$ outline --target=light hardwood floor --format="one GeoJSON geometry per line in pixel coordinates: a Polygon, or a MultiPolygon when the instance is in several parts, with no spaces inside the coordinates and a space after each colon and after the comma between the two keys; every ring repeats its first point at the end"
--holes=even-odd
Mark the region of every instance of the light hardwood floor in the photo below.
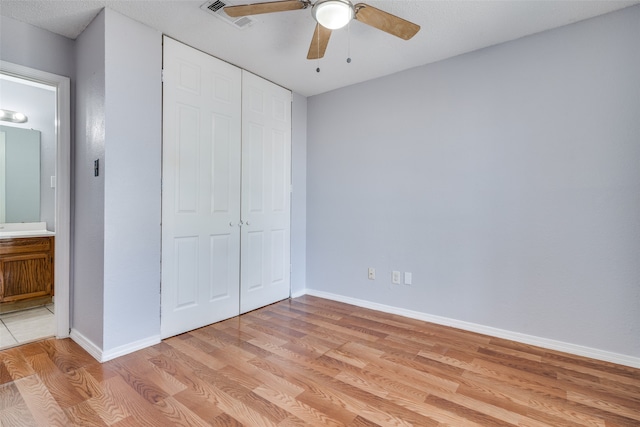
{"type": "Polygon", "coordinates": [[[47,340],[0,352],[0,426],[144,426],[389,426],[640,426],[640,370],[583,358],[312,297],[306,296],[283,302],[166,340],[155,346],[100,365],[71,340],[47,340]]]}

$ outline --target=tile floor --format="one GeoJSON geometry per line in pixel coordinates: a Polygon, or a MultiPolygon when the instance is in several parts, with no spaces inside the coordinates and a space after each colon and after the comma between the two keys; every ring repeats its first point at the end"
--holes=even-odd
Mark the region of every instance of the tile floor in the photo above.
{"type": "Polygon", "coordinates": [[[46,306],[38,307],[22,311],[4,314],[0,315],[0,349],[12,347],[21,344],[53,336],[55,335],[55,326],[54,305],[52,304],[46,306]]]}

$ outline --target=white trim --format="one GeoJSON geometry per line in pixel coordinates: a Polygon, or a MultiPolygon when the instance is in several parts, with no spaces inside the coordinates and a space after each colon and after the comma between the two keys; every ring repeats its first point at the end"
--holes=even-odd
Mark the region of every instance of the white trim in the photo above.
{"type": "Polygon", "coordinates": [[[56,114],[57,157],[56,162],[56,214],[55,265],[56,337],[61,338],[69,337],[70,315],[70,211],[71,207],[70,188],[71,161],[70,155],[71,149],[70,134],[71,119],[70,102],[70,78],[42,71],[0,60],[0,72],[39,83],[55,87],[57,91],[56,114]]]}
{"type": "Polygon", "coordinates": [[[57,109],[57,131],[58,138],[55,192],[56,190],[56,228],[55,251],[56,260],[55,267],[56,298],[56,313],[60,312],[65,314],[56,318],[57,324],[57,337],[61,338],[69,336],[70,324],[70,269],[71,201],[71,139],[70,78],[62,77],[58,84],[57,109]]]}
{"type": "Polygon", "coordinates": [[[25,79],[21,77],[19,78],[13,76],[8,74],[0,74],[0,80],[3,80],[15,83],[24,84],[40,89],[49,90],[47,91],[55,92],[56,88],[49,84],[43,84],[37,81],[30,80],[25,82],[25,79]]]}
{"type": "Polygon", "coordinates": [[[97,360],[101,362],[102,354],[102,350],[95,344],[75,329],[71,329],[70,338],[97,360]]]}
{"type": "Polygon", "coordinates": [[[305,294],[371,309],[391,314],[395,314],[410,318],[478,333],[494,337],[506,339],[526,344],[609,362],[640,369],[640,358],[564,342],[515,332],[444,317],[372,302],[311,289],[306,289],[300,296],[305,294]]]}
{"type": "Polygon", "coordinates": [[[160,335],[153,336],[106,351],[106,352],[101,349],[94,343],[76,330],[72,329],[69,337],[99,362],[103,363],[116,358],[157,344],[161,342],[160,335]]]}
{"type": "Polygon", "coordinates": [[[303,289],[303,290],[292,293],[291,298],[297,298],[305,295],[306,294],[313,295],[309,292],[308,291],[310,290],[307,290],[303,289]]]}
{"type": "Polygon", "coordinates": [[[101,357],[100,362],[106,362],[110,360],[114,359],[157,344],[161,342],[161,338],[159,334],[154,336],[123,345],[107,351],[103,352],[101,357]]]}
{"type": "Polygon", "coordinates": [[[0,224],[5,223],[6,211],[5,207],[6,191],[6,164],[5,155],[6,151],[5,146],[6,133],[4,131],[0,131],[0,224]]]}

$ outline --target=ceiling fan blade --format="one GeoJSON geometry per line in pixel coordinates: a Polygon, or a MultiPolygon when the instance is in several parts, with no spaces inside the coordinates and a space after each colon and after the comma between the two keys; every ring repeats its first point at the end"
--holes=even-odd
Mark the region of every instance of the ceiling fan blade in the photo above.
{"type": "Polygon", "coordinates": [[[268,2],[224,7],[224,11],[231,17],[236,17],[276,12],[304,9],[308,7],[308,3],[300,0],[284,0],[280,1],[268,2]]]}
{"type": "Polygon", "coordinates": [[[317,23],[308,53],[307,59],[318,59],[323,57],[327,47],[331,34],[331,30],[324,27],[317,23]]]}
{"type": "Polygon", "coordinates": [[[403,39],[408,40],[414,36],[420,29],[419,25],[413,23],[381,10],[363,3],[355,4],[355,19],[366,24],[403,39]]]}

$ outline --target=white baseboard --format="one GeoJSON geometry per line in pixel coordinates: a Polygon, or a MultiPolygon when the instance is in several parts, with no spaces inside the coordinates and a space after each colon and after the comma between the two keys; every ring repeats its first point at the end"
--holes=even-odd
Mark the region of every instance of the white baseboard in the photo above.
{"type": "Polygon", "coordinates": [[[291,298],[297,298],[302,296],[306,294],[307,294],[306,290],[302,290],[291,294],[291,298]]]}
{"type": "Polygon", "coordinates": [[[95,344],[78,331],[72,328],[70,335],[70,338],[86,351],[93,357],[100,362],[102,357],[102,350],[95,344]]]}
{"type": "Polygon", "coordinates": [[[105,362],[116,358],[157,344],[161,342],[160,334],[121,346],[115,348],[102,353],[102,358],[101,362],[105,362]]]}
{"type": "Polygon", "coordinates": [[[98,361],[102,363],[116,358],[145,348],[157,344],[161,342],[160,335],[150,337],[106,351],[104,351],[90,340],[76,330],[72,328],[70,336],[73,340],[98,361]]]}
{"type": "Polygon", "coordinates": [[[410,318],[478,333],[531,345],[618,364],[635,368],[640,368],[640,358],[606,351],[550,339],[520,333],[453,319],[372,302],[311,289],[307,290],[294,298],[306,294],[375,310],[391,314],[395,314],[410,318]]]}

